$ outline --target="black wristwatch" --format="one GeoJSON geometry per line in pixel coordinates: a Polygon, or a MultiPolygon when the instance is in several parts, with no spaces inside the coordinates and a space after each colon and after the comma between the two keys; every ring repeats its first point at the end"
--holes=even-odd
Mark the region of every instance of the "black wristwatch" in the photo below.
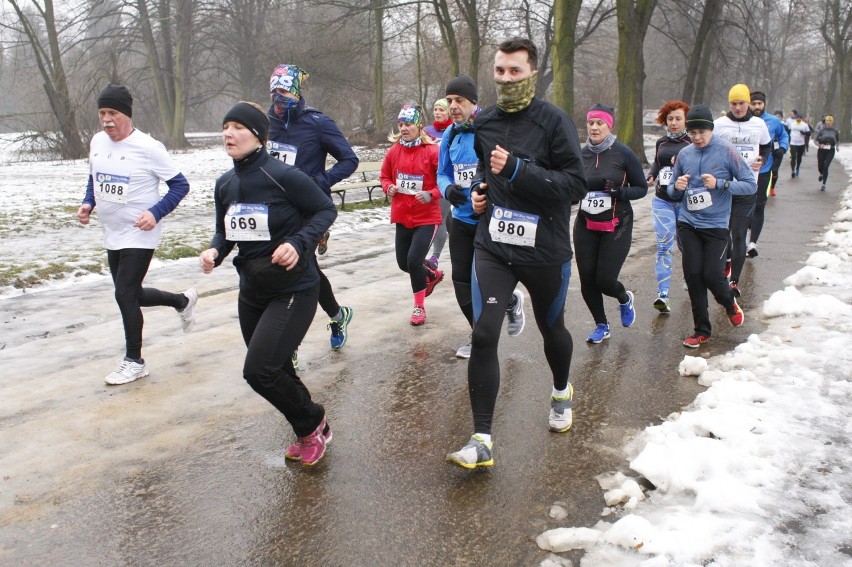
{"type": "Polygon", "coordinates": [[[729,190],[731,183],[729,180],[726,180],[723,186],[724,190],[729,190]]]}

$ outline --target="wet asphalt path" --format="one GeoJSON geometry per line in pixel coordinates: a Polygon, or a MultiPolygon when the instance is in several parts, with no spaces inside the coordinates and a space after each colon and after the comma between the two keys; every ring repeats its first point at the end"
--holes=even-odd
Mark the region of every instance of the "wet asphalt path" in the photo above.
{"type": "MultiPolygon", "coordinates": [[[[118,389],[103,387],[103,338],[118,341],[108,284],[93,288],[91,313],[68,315],[74,292],[59,290],[8,301],[4,311],[3,381],[24,378],[24,359],[42,355],[51,376],[63,376],[69,385],[61,390],[45,386],[48,396],[33,395],[32,407],[5,408],[0,423],[0,439],[13,448],[0,485],[0,565],[312,565],[335,566],[434,565],[538,565],[548,554],[536,547],[534,536],[556,526],[589,526],[600,520],[604,504],[596,475],[628,468],[622,446],[635,434],[688,404],[703,388],[676,373],[684,354],[708,356],[724,353],[763,328],[758,307],[805,260],[837,207],[839,188],[847,183],[839,164],[834,164],[830,192],[819,193],[813,151],[806,155],[802,178],[791,180],[785,158],[778,197],[770,199],[758,259],[748,260],[743,275],[745,327],[733,330],[720,307],[712,303],[714,333],[710,343],[695,352],[680,345],[692,329],[687,292],[673,285],[673,314],[664,317],[653,310],[655,246],[648,216],[650,196],[637,210],[637,240],[620,278],[637,296],[638,321],[632,329],[620,328],[615,299],[606,302],[614,336],[599,346],[584,343],[593,326],[573,274],[566,313],[575,343],[572,377],[575,393],[574,427],[562,436],[547,431],[550,383],[539,336],[527,306],[527,328],[519,338],[501,338],[502,383],[495,418],[495,467],[472,473],[446,464],[444,454],[463,445],[472,430],[464,362],[452,355],[468,338],[447,279],[426,302],[430,317],[424,328],[410,328],[407,278],[394,267],[391,228],[353,242],[332,239],[325,267],[343,302],[356,306],[350,341],[341,352],[329,352],[323,320],[319,315],[301,351],[306,382],[327,410],[335,436],[325,461],[313,469],[284,461],[282,454],[293,435],[282,418],[254,395],[238,376],[244,350],[236,330],[234,275],[221,274],[203,287],[199,327],[192,335],[174,336],[174,322],[146,312],[146,359],[161,358],[150,378],[118,389]],[[570,515],[562,521],[551,520],[547,512],[560,501],[570,515]],[[32,311],[44,312],[43,319],[21,322],[32,311]],[[52,355],[73,363],[62,368],[52,355]]],[[[165,271],[180,285],[198,278],[174,268],[165,271]]],[[[30,400],[23,390],[11,390],[18,405],[30,400]]]]}

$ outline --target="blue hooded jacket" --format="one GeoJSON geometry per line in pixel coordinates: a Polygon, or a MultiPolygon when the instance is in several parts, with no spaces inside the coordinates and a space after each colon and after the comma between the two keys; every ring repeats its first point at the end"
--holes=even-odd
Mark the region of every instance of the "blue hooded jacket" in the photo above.
{"type": "MultiPolygon", "coordinates": [[[[306,106],[304,97],[301,97],[297,106],[286,111],[280,118],[275,115],[273,105],[268,112],[270,123],[268,138],[269,142],[283,143],[296,148],[295,166],[308,175],[329,195],[331,187],[354,173],[358,165],[359,161],[351,146],[334,121],[316,109],[306,106]],[[330,169],[326,171],[326,159],[329,154],[338,161],[330,169]]],[[[271,143],[266,144],[273,154],[271,143]]]]}
{"type": "MultiPolygon", "coordinates": [[[[467,179],[468,185],[475,173],[478,161],[474,148],[474,132],[473,127],[463,130],[454,124],[445,131],[441,141],[438,166],[437,181],[440,192],[446,200],[446,188],[452,184],[459,184],[455,177],[455,170],[458,169],[460,178],[469,175],[467,179]]],[[[453,218],[468,224],[477,224],[478,216],[473,210],[470,198],[470,190],[469,186],[462,189],[468,199],[462,206],[452,206],[452,214],[453,218]]]]}
{"type": "Polygon", "coordinates": [[[675,183],[668,185],[668,193],[672,198],[683,202],[678,222],[684,222],[698,229],[719,228],[728,229],[733,195],[752,195],[756,193],[757,185],[752,171],[735,147],[714,134],[706,147],[700,148],[693,144],[682,149],[679,154],[673,170],[673,180],[686,174],[690,175],[687,188],[683,191],[675,190],[675,183]],[[716,187],[708,190],[703,186],[701,174],[712,174],[717,180],[716,187]],[[698,209],[707,200],[713,201],[711,205],[698,209]],[[729,187],[725,190],[724,185],[726,181],[730,181],[729,187]]]}

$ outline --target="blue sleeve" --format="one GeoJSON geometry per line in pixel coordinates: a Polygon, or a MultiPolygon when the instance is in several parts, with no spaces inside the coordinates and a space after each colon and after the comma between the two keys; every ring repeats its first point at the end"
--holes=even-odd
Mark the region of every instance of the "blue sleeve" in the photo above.
{"type": "Polygon", "coordinates": [[[451,135],[444,135],[441,140],[439,152],[439,159],[437,175],[437,183],[442,196],[446,199],[446,188],[450,185],[454,183],[452,164],[449,151],[449,147],[451,135]]]}
{"type": "Polygon", "coordinates": [[[321,126],[322,143],[327,153],[334,157],[337,162],[331,168],[320,175],[324,175],[324,180],[329,188],[340,181],[349,177],[354,173],[358,166],[359,160],[348,141],[337,126],[335,122],[328,117],[324,117],[321,126]]]}
{"type": "Polygon", "coordinates": [[[157,222],[174,210],[189,191],[189,183],[182,173],[178,173],[174,178],[165,181],[169,188],[168,192],[161,199],[158,203],[148,209],[154,216],[157,222]]]}
{"type": "Polygon", "coordinates": [[[82,202],[83,205],[88,204],[93,211],[96,205],[93,189],[93,178],[91,174],[90,174],[87,181],[87,185],[83,201],[82,202]]]}

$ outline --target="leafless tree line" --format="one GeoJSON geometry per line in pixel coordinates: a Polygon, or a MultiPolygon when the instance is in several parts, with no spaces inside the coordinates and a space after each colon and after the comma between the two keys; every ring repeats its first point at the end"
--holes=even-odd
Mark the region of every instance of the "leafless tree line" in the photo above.
{"type": "Polygon", "coordinates": [[[739,81],[767,93],[769,109],[798,110],[816,119],[827,113],[836,115],[845,140],[852,134],[852,0],[522,0],[512,3],[499,0],[193,0],[0,0],[0,93],[0,129],[35,132],[44,146],[66,158],[85,157],[87,140],[97,128],[95,102],[98,91],[109,82],[126,84],[135,95],[134,121],[173,148],[187,147],[187,131],[216,130],[224,110],[237,100],[268,101],[267,82],[272,68],[283,62],[299,64],[311,74],[304,90],[308,103],[331,115],[352,138],[365,143],[382,139],[401,103],[416,101],[430,107],[450,78],[462,72],[478,80],[482,106],[495,101],[489,69],[495,46],[509,36],[530,36],[541,49],[537,91],[567,110],[580,123],[587,108],[599,100],[617,108],[616,132],[641,155],[642,113],[676,97],[725,109],[728,88],[739,81]]]}

